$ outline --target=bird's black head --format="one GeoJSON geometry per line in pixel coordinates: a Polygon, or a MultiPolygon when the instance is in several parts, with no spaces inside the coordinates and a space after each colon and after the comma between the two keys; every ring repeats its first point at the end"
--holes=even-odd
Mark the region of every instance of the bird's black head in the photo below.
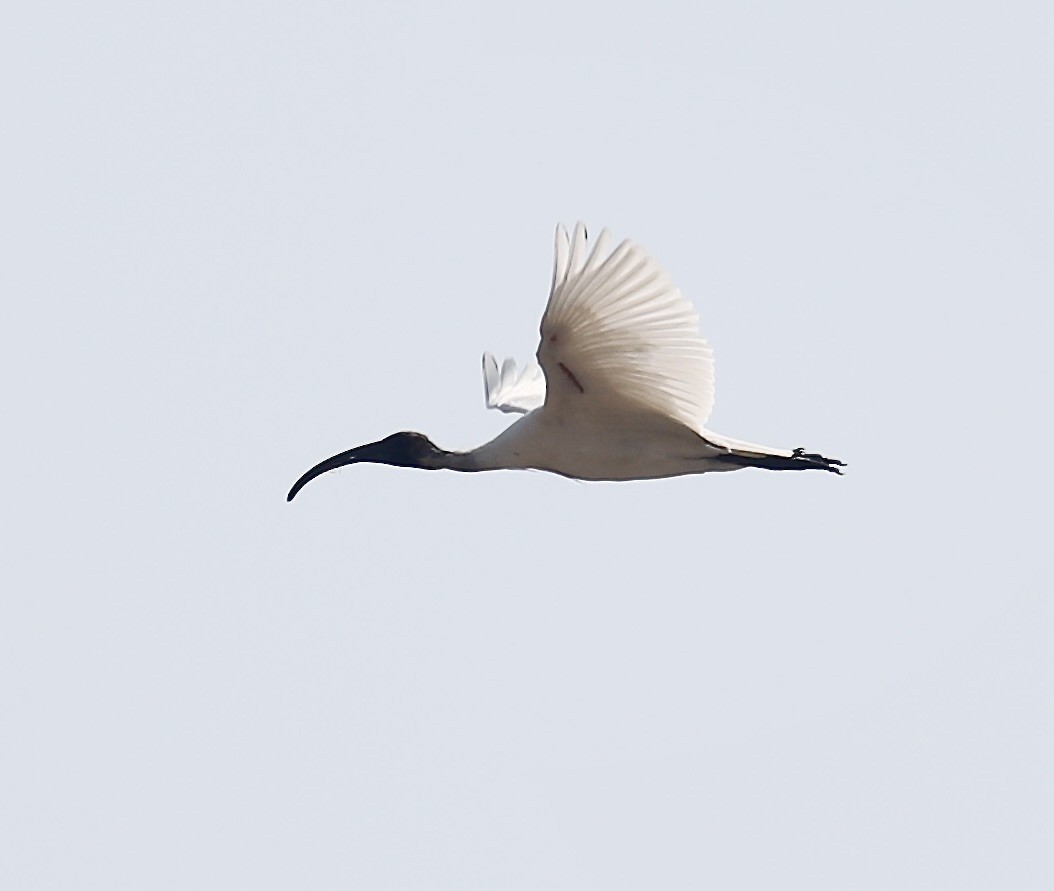
{"type": "Polygon", "coordinates": [[[308,482],[325,472],[353,463],[381,463],[395,466],[434,469],[440,468],[439,459],[448,453],[440,449],[423,434],[415,432],[398,432],[379,441],[354,448],[329,458],[307,471],[294,485],[288,494],[287,501],[291,501],[308,482]]]}
{"type": "Polygon", "coordinates": [[[406,431],[393,434],[378,442],[360,448],[372,451],[372,457],[361,457],[357,460],[368,461],[406,467],[435,467],[429,460],[443,453],[428,437],[421,433],[410,431],[406,431]]]}

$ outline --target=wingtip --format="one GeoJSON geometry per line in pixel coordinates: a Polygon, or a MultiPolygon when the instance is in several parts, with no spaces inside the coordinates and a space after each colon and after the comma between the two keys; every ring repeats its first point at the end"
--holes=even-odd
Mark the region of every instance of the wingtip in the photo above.
{"type": "Polygon", "coordinates": [[[482,357],[482,366],[485,397],[485,403],[488,408],[494,407],[494,394],[499,384],[499,374],[497,361],[494,355],[485,351],[482,357]]]}

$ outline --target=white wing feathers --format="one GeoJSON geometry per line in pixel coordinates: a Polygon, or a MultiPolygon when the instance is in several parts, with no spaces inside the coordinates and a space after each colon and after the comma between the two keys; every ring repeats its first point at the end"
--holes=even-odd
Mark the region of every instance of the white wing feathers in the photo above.
{"type": "Polygon", "coordinates": [[[540,407],[544,404],[546,392],[545,379],[541,368],[532,356],[518,375],[514,359],[506,359],[500,368],[494,356],[489,353],[483,353],[483,369],[486,404],[488,409],[495,409],[509,413],[526,413],[540,407]]]}
{"type": "Polygon", "coordinates": [[[542,324],[538,355],[547,383],[549,402],[557,412],[584,409],[616,412],[635,409],[666,415],[701,433],[714,399],[712,352],[698,332],[698,315],[658,265],[638,245],[625,240],[609,253],[611,234],[604,229],[590,251],[584,225],[577,224],[571,238],[563,225],[557,227],[553,284],[542,324]]]}

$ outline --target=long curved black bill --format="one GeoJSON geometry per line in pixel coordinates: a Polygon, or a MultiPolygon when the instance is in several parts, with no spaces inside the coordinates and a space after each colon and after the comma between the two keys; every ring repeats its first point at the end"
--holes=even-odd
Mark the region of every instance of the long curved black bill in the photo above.
{"type": "Polygon", "coordinates": [[[291,502],[301,489],[309,482],[318,476],[331,470],[350,464],[359,462],[362,458],[362,451],[364,447],[356,447],[327,459],[316,465],[302,475],[291,488],[287,496],[287,502],[291,502]]]}

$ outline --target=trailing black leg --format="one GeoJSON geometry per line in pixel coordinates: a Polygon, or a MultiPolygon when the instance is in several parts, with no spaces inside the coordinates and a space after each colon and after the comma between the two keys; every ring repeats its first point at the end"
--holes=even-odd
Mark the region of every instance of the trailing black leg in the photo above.
{"type": "Polygon", "coordinates": [[[842,471],[838,468],[846,466],[844,462],[815,453],[806,453],[803,448],[796,448],[791,456],[769,455],[741,452],[733,450],[717,459],[741,467],[755,467],[772,470],[798,470],[817,469],[824,470],[841,475],[842,471]]]}

